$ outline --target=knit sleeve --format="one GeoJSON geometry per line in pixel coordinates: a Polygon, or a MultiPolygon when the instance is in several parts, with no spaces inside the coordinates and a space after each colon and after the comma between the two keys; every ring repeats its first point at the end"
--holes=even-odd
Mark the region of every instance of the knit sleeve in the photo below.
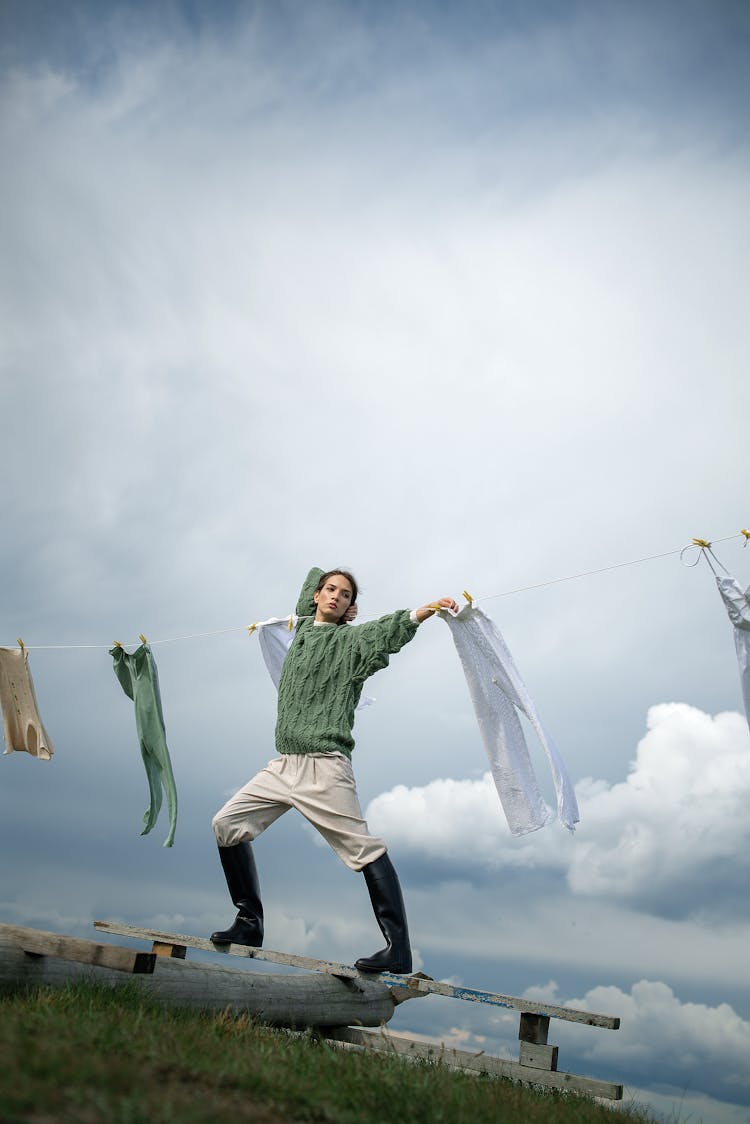
{"type": "Polygon", "coordinates": [[[313,567],[309,572],[305,580],[301,589],[295,611],[296,615],[301,617],[315,615],[316,607],[313,597],[315,591],[318,583],[325,571],[317,567],[313,567]]]}
{"type": "Polygon", "coordinates": [[[390,655],[396,653],[413,638],[418,629],[418,624],[410,619],[410,610],[400,610],[359,626],[349,626],[354,635],[353,652],[353,672],[357,679],[363,680],[388,665],[390,655]]]}

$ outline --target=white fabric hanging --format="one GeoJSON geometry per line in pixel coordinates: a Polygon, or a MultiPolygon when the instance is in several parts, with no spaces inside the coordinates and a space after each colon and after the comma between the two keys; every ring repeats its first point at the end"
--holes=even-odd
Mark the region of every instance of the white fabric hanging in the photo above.
{"type": "Polygon", "coordinates": [[[555,787],[558,818],[572,832],[580,817],[574,789],[559,752],[540,721],[535,706],[515,665],[509,649],[494,622],[479,609],[470,605],[454,616],[445,612],[439,614],[450,628],[466,678],[496,787],[512,834],[522,835],[545,826],[553,817],[540,792],[517,710],[521,711],[532,724],[547,755],[555,787]]]}
{"type": "MultiPolygon", "coordinates": [[[[278,689],[283,663],[294,636],[294,627],[298,618],[288,616],[284,618],[270,618],[255,625],[258,635],[262,655],[268,671],[275,686],[278,689]]],[[[374,703],[376,699],[363,695],[356,709],[360,710],[374,703]]]]}
{"type": "Polygon", "coordinates": [[[739,668],[744,707],[749,726],[750,724],[750,586],[743,592],[736,580],[728,574],[724,577],[717,574],[716,579],[719,592],[725,604],[729,616],[734,628],[734,636],[739,668]]]}
{"type": "Polygon", "coordinates": [[[274,685],[278,689],[283,663],[294,635],[293,629],[296,618],[274,618],[256,623],[257,633],[263,658],[274,685]],[[290,620],[293,626],[290,630],[290,620]]]}

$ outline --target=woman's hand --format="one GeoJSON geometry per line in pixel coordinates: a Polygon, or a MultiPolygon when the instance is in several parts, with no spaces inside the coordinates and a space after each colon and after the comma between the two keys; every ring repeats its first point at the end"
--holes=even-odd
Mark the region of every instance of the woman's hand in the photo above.
{"type": "Polygon", "coordinates": [[[343,616],[343,621],[346,623],[350,623],[357,617],[358,613],[358,607],[356,601],[347,609],[343,616]]]}
{"type": "Polygon", "coordinates": [[[430,617],[439,609],[445,609],[456,613],[460,610],[458,604],[453,598],[447,597],[443,597],[432,602],[416,610],[416,615],[417,619],[420,623],[430,617]]]}

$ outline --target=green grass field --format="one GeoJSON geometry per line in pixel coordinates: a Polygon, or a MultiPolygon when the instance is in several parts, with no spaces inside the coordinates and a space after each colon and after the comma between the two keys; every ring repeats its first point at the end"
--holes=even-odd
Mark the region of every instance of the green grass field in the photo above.
{"type": "Polygon", "coordinates": [[[654,1118],[631,1107],[614,1109],[577,1095],[540,1092],[494,1078],[459,1074],[433,1063],[419,1063],[339,1049],[310,1034],[298,1035],[265,1027],[243,1017],[164,1009],[142,995],[136,985],[114,989],[89,984],[0,998],[0,1116],[1,1124],[69,1122],[79,1124],[177,1124],[248,1121],[270,1124],[286,1121],[310,1121],[334,1124],[389,1124],[393,1121],[435,1124],[439,1122],[581,1124],[627,1119],[634,1124],[645,1124],[654,1118]]]}

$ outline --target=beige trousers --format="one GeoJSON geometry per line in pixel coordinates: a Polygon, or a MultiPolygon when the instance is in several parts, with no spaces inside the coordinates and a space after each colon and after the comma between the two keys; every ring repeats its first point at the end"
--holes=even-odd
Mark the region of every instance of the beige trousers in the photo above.
{"type": "Polygon", "coordinates": [[[387,848],[383,840],[371,835],[360,808],[351,762],[341,754],[318,753],[301,755],[283,755],[273,760],[229,800],[214,817],[212,824],[218,846],[225,847],[254,839],[290,808],[295,808],[319,831],[346,866],[357,872],[384,854],[387,848]]]}

